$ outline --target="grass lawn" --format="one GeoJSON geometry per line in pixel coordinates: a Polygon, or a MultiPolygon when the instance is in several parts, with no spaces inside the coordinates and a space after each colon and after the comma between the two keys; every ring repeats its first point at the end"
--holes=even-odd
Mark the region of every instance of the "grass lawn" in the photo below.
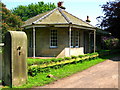
{"type": "Polygon", "coordinates": [[[19,87],[20,89],[20,87],[23,88],[30,88],[34,86],[42,86],[58,79],[66,77],[71,75],[75,73],[86,69],[94,65],[104,61],[104,59],[101,59],[100,58],[93,60],[89,61],[85,61],[82,63],[72,64],[66,65],[61,68],[57,69],[51,69],[50,72],[46,73],[40,73],[33,77],[29,76],[28,79],[28,83],[24,85],[19,87]],[[46,76],[50,74],[52,74],[52,75],[56,77],[54,78],[49,78],[46,76]]]}
{"type": "Polygon", "coordinates": [[[84,70],[92,66],[104,61],[109,58],[117,56],[119,56],[119,54],[113,54],[115,55],[110,55],[99,58],[97,58],[93,60],[87,61],[83,61],[82,63],[70,64],[64,65],[63,67],[56,69],[51,68],[50,71],[51,72],[47,72],[39,73],[35,76],[34,77],[30,76],[28,76],[28,79],[27,84],[17,87],[12,87],[15,88],[30,88],[38,86],[42,86],[46,84],[48,84],[56,80],[69,76],[73,74],[84,70]],[[55,77],[51,78],[49,78],[46,76],[50,74],[51,74],[55,77]]]}

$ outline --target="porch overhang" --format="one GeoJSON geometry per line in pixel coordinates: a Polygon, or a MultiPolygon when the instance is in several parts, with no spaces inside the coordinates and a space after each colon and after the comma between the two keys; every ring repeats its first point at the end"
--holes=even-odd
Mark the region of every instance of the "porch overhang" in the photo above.
{"type": "Polygon", "coordinates": [[[28,29],[35,27],[57,27],[55,28],[64,27],[69,27],[71,25],[71,28],[76,28],[80,29],[89,30],[96,31],[96,28],[94,27],[89,27],[81,25],[74,24],[67,24],[69,23],[63,24],[64,23],[56,24],[58,23],[54,24],[32,24],[25,26],[23,26],[23,28],[28,29]]]}

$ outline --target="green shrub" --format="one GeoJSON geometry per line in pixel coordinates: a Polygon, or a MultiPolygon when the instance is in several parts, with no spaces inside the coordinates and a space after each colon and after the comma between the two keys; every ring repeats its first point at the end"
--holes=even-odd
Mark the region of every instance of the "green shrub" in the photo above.
{"type": "Polygon", "coordinates": [[[44,64],[45,60],[41,59],[27,59],[28,66],[35,65],[37,65],[44,64]]]}
{"type": "Polygon", "coordinates": [[[47,68],[38,68],[39,70],[38,74],[39,73],[41,72],[44,73],[50,72],[50,67],[45,67],[47,68]]]}
{"type": "Polygon", "coordinates": [[[45,62],[43,63],[48,64],[51,62],[53,62],[51,61],[55,59],[54,58],[52,59],[45,59],[45,62]]]}
{"type": "Polygon", "coordinates": [[[99,53],[96,52],[94,53],[89,53],[85,55],[87,56],[97,55],[99,53]]]}
{"type": "MultiPolygon", "coordinates": [[[[84,59],[86,60],[82,59],[84,60],[79,59],[81,60],[76,59],[78,60],[73,60],[73,61],[69,59],[75,59],[78,57],[76,56],[71,56],[71,58],[69,57],[59,58],[55,59],[57,58],[48,59],[44,59],[40,60],[39,61],[38,63],[42,62],[42,63],[48,65],[45,67],[40,67],[41,64],[40,65],[36,65],[29,66],[28,70],[28,74],[31,76],[34,76],[38,74],[36,73],[48,72],[52,69],[50,68],[57,69],[63,67],[64,65],[71,64],[77,64],[79,61],[81,63],[87,60],[95,59],[95,57],[92,57],[92,55],[96,55],[99,53],[90,53],[92,54],[80,55],[79,54],[79,58],[87,56],[89,56],[91,57],[84,59]],[[57,63],[59,64],[55,63],[54,63],[52,67],[50,64],[52,62],[60,62],[62,63],[57,63]],[[63,61],[64,60],[69,60],[70,62],[67,61],[67,64],[66,62],[62,62],[61,61],[63,61]],[[47,61],[42,61],[45,60],[47,61]]],[[[34,64],[36,63],[36,60],[31,61],[35,63],[34,64]]]]}
{"type": "Polygon", "coordinates": [[[40,68],[39,66],[35,65],[31,66],[28,68],[28,75],[32,76],[33,77],[37,75],[39,73],[43,73],[44,72],[45,73],[50,72],[50,67],[40,68]]]}
{"type": "MultiPolygon", "coordinates": [[[[58,69],[66,65],[71,64],[75,64],[84,62],[96,59],[98,56],[93,56],[96,55],[100,55],[96,52],[94,53],[89,53],[85,55],[79,55],[78,57],[80,58],[77,59],[75,58],[77,58],[77,56],[73,56],[69,57],[59,58],[45,59],[38,59],[28,60],[28,61],[30,65],[29,67],[28,65],[28,74],[31,76],[35,76],[38,74],[36,73],[50,72],[51,70],[51,68],[56,69],[58,69]],[[46,64],[45,67],[41,67],[41,65],[45,66],[42,64],[46,64]],[[87,59],[82,59],[82,57],[87,57],[87,59]],[[63,62],[62,63],[63,60],[67,60],[63,62]],[[60,62],[61,63],[56,63],[56,62],[60,62]],[[69,59],[73,59],[74,60],[72,60],[69,59]],[[75,59],[76,59],[75,61],[74,59],[75,59]]],[[[103,51],[99,51],[104,54],[105,53],[112,52],[116,52],[120,51],[120,50],[112,50],[114,51],[106,50],[101,50],[103,51]]]]}
{"type": "Polygon", "coordinates": [[[64,66],[65,65],[56,65],[50,68],[57,69],[58,69],[64,66]]]}
{"type": "Polygon", "coordinates": [[[86,56],[91,56],[92,54],[91,53],[87,53],[87,54],[84,55],[86,56]]]}
{"type": "MultiPolygon", "coordinates": [[[[60,61],[66,60],[75,59],[78,57],[81,58],[87,56],[88,56],[90,57],[84,60],[80,60],[76,59],[78,60],[76,61],[69,62],[72,63],[75,63],[82,62],[82,61],[94,59],[95,58],[91,56],[93,55],[97,55],[99,53],[96,52],[94,53],[89,53],[84,55],[74,56],[69,57],[59,58],[45,59],[28,59],[28,67],[29,67],[28,71],[29,75],[34,76],[39,72],[49,72],[50,69],[49,68],[52,68],[52,67],[57,69],[57,68],[61,67],[66,64],[68,64],[70,63],[68,62],[66,63],[65,61],[64,63],[60,61]],[[48,69],[48,67],[41,68],[38,66],[42,65],[45,64],[49,66],[49,64],[50,66],[48,69]],[[54,63],[59,62],[60,62],[62,63],[58,65],[60,65],[60,66],[53,64],[53,66],[50,65],[50,64],[54,62],[54,63]]],[[[104,52],[108,53],[110,51],[108,50],[103,50],[100,52],[104,53],[102,52],[106,53],[104,52]]]]}
{"type": "Polygon", "coordinates": [[[97,55],[99,53],[97,52],[93,53],[90,54],[94,55],[97,55]]]}
{"type": "Polygon", "coordinates": [[[78,61],[81,63],[84,61],[82,60],[78,61]]]}
{"type": "Polygon", "coordinates": [[[98,52],[100,56],[102,56],[110,54],[111,50],[99,50],[98,52]]]}
{"type": "MultiPolygon", "coordinates": [[[[84,55],[74,56],[61,58],[57,58],[47,59],[29,59],[27,60],[28,64],[28,66],[35,65],[49,64],[55,62],[60,62],[64,60],[68,60],[72,59],[81,58],[87,56],[97,55],[99,53],[95,52],[97,53],[89,53],[84,55]]],[[[110,51],[100,51],[105,54],[105,53],[108,54],[110,54],[108,52],[110,51]]]]}
{"type": "Polygon", "coordinates": [[[115,49],[119,48],[119,44],[120,42],[118,38],[115,38],[111,36],[112,37],[107,37],[106,36],[102,37],[103,48],[104,47],[106,49],[112,49],[110,50],[117,48],[115,49]]]}
{"type": "Polygon", "coordinates": [[[53,58],[48,60],[52,61],[50,62],[56,62],[56,58],[53,58]]]}
{"type": "Polygon", "coordinates": [[[65,60],[62,58],[57,58],[56,61],[60,61],[58,62],[65,60]]]}
{"type": "Polygon", "coordinates": [[[79,58],[76,56],[71,56],[72,60],[73,59],[79,58]]]}
{"type": "MultiPolygon", "coordinates": [[[[85,54],[84,53],[84,57],[89,55],[85,54]]],[[[88,54],[89,54],[89,53],[88,52],[88,54]]]]}
{"type": "Polygon", "coordinates": [[[80,55],[77,57],[81,58],[85,56],[84,55],[80,55]]]}
{"type": "Polygon", "coordinates": [[[70,57],[64,57],[65,60],[70,60],[72,58],[70,57]]]}
{"type": "Polygon", "coordinates": [[[38,72],[38,68],[33,66],[34,67],[29,67],[28,70],[28,75],[32,76],[36,76],[38,72]]]}

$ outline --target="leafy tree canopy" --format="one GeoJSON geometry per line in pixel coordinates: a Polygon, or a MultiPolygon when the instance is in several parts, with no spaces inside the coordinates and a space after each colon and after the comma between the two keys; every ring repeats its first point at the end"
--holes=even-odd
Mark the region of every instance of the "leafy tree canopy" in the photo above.
{"type": "Polygon", "coordinates": [[[36,5],[36,3],[34,4],[32,3],[26,6],[21,5],[11,10],[13,14],[14,14],[21,17],[22,20],[25,21],[30,18],[39,14],[53,9],[56,8],[55,4],[53,3],[49,3],[45,4],[42,0],[40,3],[39,1],[36,5]]]}
{"type": "Polygon", "coordinates": [[[98,25],[102,28],[112,33],[113,36],[119,38],[120,40],[120,32],[119,34],[120,30],[120,0],[116,0],[114,1],[110,1],[103,5],[102,6],[101,8],[103,8],[104,16],[101,16],[97,17],[97,18],[100,23],[98,25]]]}
{"type": "Polygon", "coordinates": [[[4,34],[6,31],[11,30],[19,30],[23,29],[19,27],[23,24],[23,22],[20,18],[20,17],[15,15],[11,13],[11,11],[7,9],[5,5],[1,2],[0,3],[0,16],[1,20],[0,18],[0,24],[1,26],[0,31],[4,34]]]}

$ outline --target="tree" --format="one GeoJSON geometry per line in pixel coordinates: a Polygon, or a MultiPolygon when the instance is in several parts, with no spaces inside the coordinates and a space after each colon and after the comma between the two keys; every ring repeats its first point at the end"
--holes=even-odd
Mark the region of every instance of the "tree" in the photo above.
{"type": "Polygon", "coordinates": [[[0,30],[3,34],[9,30],[22,30],[21,26],[23,23],[23,22],[20,18],[20,17],[15,15],[11,13],[11,11],[7,9],[5,5],[1,2],[0,3],[0,18],[1,16],[0,23],[1,27],[0,30]]]}
{"type": "Polygon", "coordinates": [[[102,28],[112,33],[113,36],[119,38],[120,40],[120,32],[119,34],[120,30],[120,0],[115,0],[117,1],[110,1],[103,5],[102,6],[101,8],[103,8],[104,16],[101,16],[97,17],[97,18],[100,23],[98,25],[102,28]]]}
{"type": "Polygon", "coordinates": [[[33,3],[26,6],[21,5],[11,10],[13,14],[14,14],[21,17],[22,20],[25,21],[30,18],[39,14],[53,9],[57,7],[53,4],[55,3],[49,3],[45,4],[42,0],[41,2],[39,2],[36,4],[37,3],[33,4],[33,3]]]}

